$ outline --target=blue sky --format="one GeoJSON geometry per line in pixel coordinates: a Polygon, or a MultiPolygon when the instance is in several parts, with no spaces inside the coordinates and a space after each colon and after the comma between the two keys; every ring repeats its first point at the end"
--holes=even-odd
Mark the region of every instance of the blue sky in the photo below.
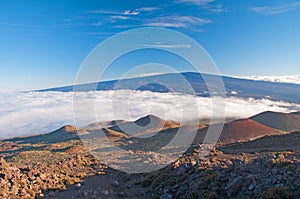
{"type": "MultiPolygon", "coordinates": [[[[235,76],[244,75],[300,75],[300,25],[300,1],[278,0],[227,1],[207,0],[175,0],[167,1],[159,0],[143,1],[139,0],[123,1],[106,1],[68,0],[64,1],[42,0],[0,0],[0,90],[31,89],[46,88],[56,86],[73,84],[76,74],[82,62],[89,52],[102,41],[117,33],[134,28],[151,26],[168,28],[179,31],[191,37],[200,43],[208,52],[214,60],[222,74],[235,76]]],[[[159,57],[159,61],[168,63],[178,70],[184,70],[184,62],[178,61],[170,62],[172,56],[152,50],[129,55],[127,59],[120,59],[116,64],[116,70],[107,74],[107,79],[116,78],[138,63],[147,63],[149,56],[159,57]]]]}

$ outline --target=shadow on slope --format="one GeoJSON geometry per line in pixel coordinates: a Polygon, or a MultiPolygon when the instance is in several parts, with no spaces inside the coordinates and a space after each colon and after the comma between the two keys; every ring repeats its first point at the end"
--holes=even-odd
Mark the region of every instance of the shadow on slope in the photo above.
{"type": "Polygon", "coordinates": [[[299,113],[292,114],[288,113],[284,113],[267,111],[254,116],[249,119],[251,119],[270,127],[284,131],[289,132],[300,131],[300,117],[299,113]]]}
{"type": "Polygon", "coordinates": [[[78,133],[82,133],[82,134],[86,134],[88,133],[84,130],[78,130],[78,132],[77,131],[76,127],[69,125],[68,125],[61,128],[50,133],[38,135],[31,136],[25,137],[20,137],[4,140],[2,141],[15,142],[21,144],[33,144],[44,143],[48,144],[62,142],[66,142],[72,140],[78,140],[80,139],[78,133]]]}
{"type": "Polygon", "coordinates": [[[291,134],[277,135],[267,136],[248,142],[240,143],[236,143],[225,145],[219,149],[225,153],[250,153],[268,151],[276,152],[283,151],[287,151],[300,152],[300,145],[299,147],[300,139],[300,132],[289,133],[291,134]]]}

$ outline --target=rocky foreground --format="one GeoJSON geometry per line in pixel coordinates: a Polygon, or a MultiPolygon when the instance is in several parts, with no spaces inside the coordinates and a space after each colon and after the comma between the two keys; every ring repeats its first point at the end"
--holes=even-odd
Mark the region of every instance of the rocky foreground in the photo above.
{"type": "Polygon", "coordinates": [[[183,156],[171,165],[158,171],[144,174],[129,174],[117,171],[106,167],[86,153],[84,156],[71,154],[67,159],[48,165],[42,163],[24,167],[17,167],[15,163],[11,163],[7,162],[3,159],[0,160],[0,181],[1,189],[0,194],[1,198],[120,198],[159,198],[163,199],[174,198],[300,198],[300,153],[290,152],[270,152],[246,154],[224,154],[219,149],[212,152],[206,157],[200,158],[197,153],[201,150],[201,146],[194,146],[183,156]]]}
{"type": "Polygon", "coordinates": [[[89,177],[73,187],[69,187],[66,192],[57,192],[45,195],[50,198],[64,198],[67,196],[74,198],[159,198],[163,199],[180,198],[282,198],[300,198],[300,167],[299,154],[288,152],[275,153],[253,154],[229,155],[218,151],[212,152],[207,158],[199,158],[197,155],[197,148],[192,154],[184,156],[170,166],[155,172],[144,174],[127,174],[110,170],[110,174],[109,178],[89,177]]]}
{"type": "MultiPolygon", "coordinates": [[[[82,178],[88,175],[104,174],[104,170],[105,166],[94,160],[89,157],[82,157],[79,155],[73,155],[66,159],[52,164],[42,163],[34,163],[33,165],[21,166],[17,166],[16,162],[6,162],[2,157],[0,160],[0,198],[43,198],[45,192],[49,192],[51,190],[63,190],[67,188],[65,186],[75,184],[80,182],[82,178]]],[[[26,158],[35,158],[33,157],[27,156],[26,158]]]]}

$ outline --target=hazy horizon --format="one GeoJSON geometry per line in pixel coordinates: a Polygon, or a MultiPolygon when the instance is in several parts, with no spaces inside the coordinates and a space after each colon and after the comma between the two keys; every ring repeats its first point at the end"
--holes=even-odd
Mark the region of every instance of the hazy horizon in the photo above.
{"type": "MultiPolygon", "coordinates": [[[[262,81],[280,83],[300,84],[300,75],[271,75],[267,76],[263,75],[238,76],[223,74],[221,74],[221,76],[228,77],[244,79],[258,81],[262,81]]],[[[75,85],[75,80],[72,82],[61,85],[59,85],[53,84],[55,85],[50,85],[47,87],[42,87],[28,88],[16,90],[12,89],[12,90],[8,89],[4,89],[0,90],[2,92],[26,92],[42,90],[47,89],[71,86],[75,85]]],[[[166,72],[168,73],[159,73],[155,74],[151,73],[147,74],[137,74],[137,76],[132,76],[124,78],[125,79],[140,78],[144,77],[157,75],[172,74],[171,72],[166,72]]],[[[104,82],[118,80],[120,79],[104,79],[100,82],[104,82]]],[[[194,71],[182,71],[179,73],[192,73],[196,71],[194,71]]],[[[96,82],[85,82],[87,83],[83,83],[81,84],[98,83],[96,82]]]]}

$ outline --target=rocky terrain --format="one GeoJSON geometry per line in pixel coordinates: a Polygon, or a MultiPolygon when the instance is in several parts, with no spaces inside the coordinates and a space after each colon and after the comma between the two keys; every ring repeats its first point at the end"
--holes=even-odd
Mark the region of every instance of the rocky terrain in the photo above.
{"type": "Polygon", "coordinates": [[[163,169],[151,173],[141,174],[128,174],[116,171],[110,171],[109,178],[95,176],[86,178],[78,185],[72,186],[63,192],[55,192],[55,194],[47,195],[48,198],[65,198],[70,195],[73,198],[300,198],[300,179],[299,181],[300,170],[299,153],[284,152],[276,153],[248,154],[243,153],[238,155],[226,154],[216,150],[207,157],[201,158],[196,154],[199,147],[195,146],[192,154],[188,154],[182,157],[171,165],[163,169]]]}
{"type": "MultiPolygon", "coordinates": [[[[234,121],[226,123],[221,136],[219,142],[209,154],[205,156],[200,155],[205,146],[203,137],[207,131],[204,124],[198,125],[198,130],[192,146],[181,156],[171,164],[159,170],[153,172],[137,174],[130,174],[116,170],[106,166],[86,149],[81,140],[88,139],[98,139],[99,128],[114,144],[137,153],[142,153],[151,143],[160,144],[172,138],[178,128],[185,125],[163,120],[154,116],[148,116],[133,122],[122,121],[94,123],[85,128],[78,129],[72,126],[66,126],[48,134],[9,139],[0,141],[0,198],[158,198],[162,199],[177,198],[300,198],[300,149],[299,145],[300,137],[300,132],[290,132],[282,129],[267,125],[272,120],[279,121],[278,115],[282,116],[289,129],[296,130],[298,122],[294,121],[296,114],[282,114],[267,112],[248,119],[234,121]],[[135,150],[139,146],[140,139],[148,140],[140,150],[135,150]],[[155,121],[147,128],[143,128],[151,120],[155,121]],[[138,130],[132,127],[137,124],[142,127],[138,130]],[[145,138],[135,138],[136,135],[143,135],[145,138]]],[[[117,158],[112,153],[109,158],[117,158]]]]}

